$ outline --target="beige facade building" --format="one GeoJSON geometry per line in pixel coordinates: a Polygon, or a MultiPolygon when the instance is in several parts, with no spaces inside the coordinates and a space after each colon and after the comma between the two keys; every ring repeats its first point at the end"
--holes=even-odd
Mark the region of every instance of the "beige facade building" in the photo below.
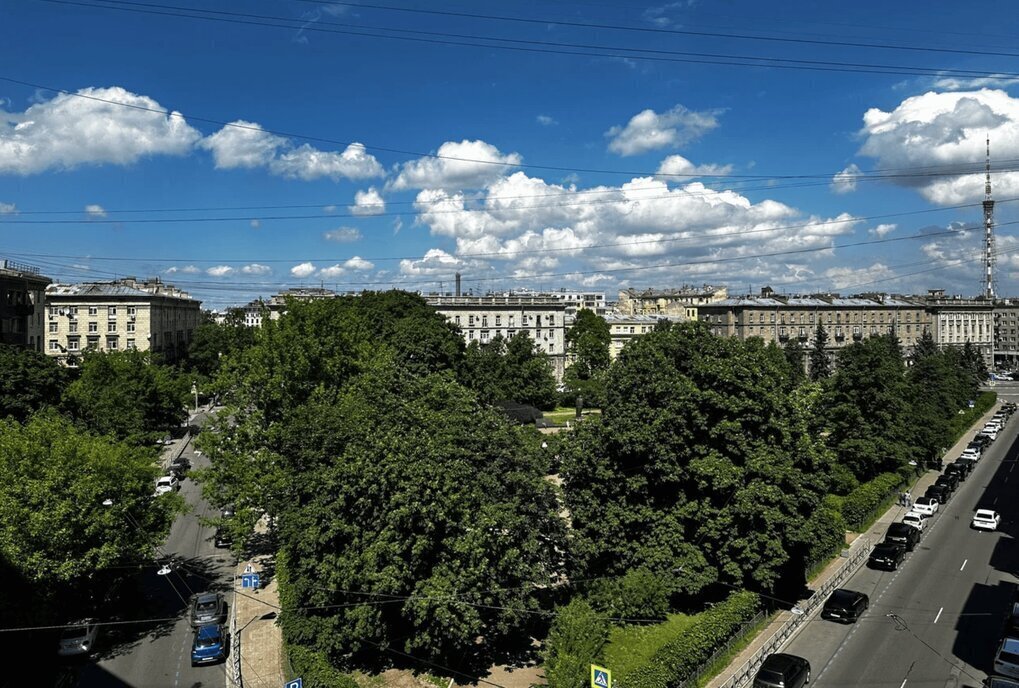
{"type": "Polygon", "coordinates": [[[186,354],[194,330],[201,321],[200,302],[158,278],[142,281],[130,277],[108,282],[97,282],[68,285],[54,283],[46,290],[46,354],[73,365],[74,358],[86,350],[109,351],[132,349],[155,352],[170,360],[175,360],[186,354]]]}
{"type": "Polygon", "coordinates": [[[933,336],[939,347],[952,346],[963,347],[968,341],[980,351],[988,367],[993,367],[995,354],[994,321],[994,306],[993,301],[981,298],[969,299],[958,296],[945,296],[943,290],[929,290],[926,302],[932,320],[933,336]]]}
{"type": "Polygon", "coordinates": [[[0,343],[28,348],[41,352],[43,348],[45,290],[51,282],[49,278],[42,276],[38,268],[6,260],[0,260],[0,343]]]}
{"type": "Polygon", "coordinates": [[[662,290],[648,289],[641,291],[631,288],[619,292],[616,310],[624,315],[644,315],[677,317],[689,320],[697,320],[699,306],[723,301],[728,297],[727,288],[705,285],[701,287],[684,286],[677,289],[666,289],[662,290]]]}
{"type": "Polygon", "coordinates": [[[549,356],[554,366],[557,379],[561,380],[565,369],[566,304],[560,299],[548,296],[462,296],[424,295],[425,300],[449,321],[460,329],[467,344],[476,341],[482,344],[489,342],[499,335],[507,339],[521,332],[525,333],[533,339],[541,350],[549,356]]]}
{"type": "Polygon", "coordinates": [[[604,316],[610,331],[610,358],[614,361],[626,345],[635,338],[651,332],[660,321],[669,320],[680,322],[687,319],[683,317],[676,317],[641,315],[629,315],[618,313],[609,313],[604,316]]]}
{"type": "Polygon", "coordinates": [[[806,347],[810,345],[818,324],[823,324],[828,334],[828,349],[833,352],[848,344],[866,337],[893,333],[898,336],[904,352],[908,354],[926,329],[931,329],[931,319],[923,300],[877,294],[846,298],[835,295],[817,295],[801,297],[782,297],[764,289],[764,296],[735,298],[700,306],[699,311],[700,319],[708,324],[716,335],[744,338],[756,337],[782,344],[795,339],[806,347]]]}

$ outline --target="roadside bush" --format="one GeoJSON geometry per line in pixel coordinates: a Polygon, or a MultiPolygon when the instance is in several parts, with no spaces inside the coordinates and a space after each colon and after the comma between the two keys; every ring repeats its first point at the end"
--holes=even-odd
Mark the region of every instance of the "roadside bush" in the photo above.
{"type": "Polygon", "coordinates": [[[613,617],[636,618],[662,618],[670,611],[670,599],[676,588],[674,583],[675,575],[657,574],[645,568],[638,568],[630,571],[620,578],[601,581],[594,585],[589,597],[592,604],[598,611],[613,617]]]}
{"type": "Polygon", "coordinates": [[[844,497],[842,504],[842,516],[848,528],[857,531],[863,526],[874,512],[897,490],[905,484],[907,478],[901,473],[882,473],[870,481],[860,485],[844,497]]]}
{"type": "Polygon", "coordinates": [[[807,556],[805,563],[808,570],[826,561],[845,546],[846,523],[840,509],[830,507],[826,500],[822,507],[816,510],[810,519],[805,523],[803,537],[808,546],[807,556]]]}
{"type": "Polygon", "coordinates": [[[589,682],[589,668],[599,655],[608,637],[609,627],[607,620],[600,616],[586,600],[574,599],[567,605],[558,609],[545,644],[543,655],[546,679],[551,688],[584,688],[589,682]]]}
{"type": "Polygon", "coordinates": [[[288,644],[286,650],[295,674],[303,678],[303,684],[309,688],[360,688],[352,677],[334,668],[322,652],[305,646],[288,644]]]}
{"type": "Polygon", "coordinates": [[[993,407],[997,400],[997,394],[994,392],[984,392],[979,394],[975,401],[975,405],[973,409],[967,409],[962,413],[957,414],[950,420],[949,435],[953,443],[957,441],[982,416],[993,407]]]}
{"type": "Polygon", "coordinates": [[[702,613],[695,624],[689,627],[674,640],[664,646],[644,665],[620,677],[620,684],[628,688],[658,688],[677,685],[689,677],[724,643],[750,621],[759,610],[760,602],[757,594],[745,591],[733,593],[727,600],[702,613]]]}

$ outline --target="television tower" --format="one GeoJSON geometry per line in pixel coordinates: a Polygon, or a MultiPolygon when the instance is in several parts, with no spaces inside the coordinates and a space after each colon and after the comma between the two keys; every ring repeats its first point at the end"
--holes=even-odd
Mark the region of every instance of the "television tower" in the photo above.
{"type": "Polygon", "coordinates": [[[992,301],[995,297],[994,266],[996,261],[993,230],[994,222],[993,218],[994,202],[991,189],[989,135],[986,144],[986,166],[985,197],[983,203],[984,233],[984,251],[983,260],[985,273],[983,294],[984,298],[992,301]]]}

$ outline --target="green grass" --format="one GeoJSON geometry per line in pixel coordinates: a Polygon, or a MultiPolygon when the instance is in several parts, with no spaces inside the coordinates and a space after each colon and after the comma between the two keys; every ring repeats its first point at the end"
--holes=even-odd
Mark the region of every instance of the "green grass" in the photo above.
{"type": "MultiPolygon", "coordinates": [[[[556,425],[565,425],[567,421],[571,422],[575,421],[576,415],[575,407],[559,407],[552,411],[543,412],[543,417],[556,425]]],[[[600,414],[600,409],[584,409],[583,414],[584,416],[600,414]]]]}
{"type": "Polygon", "coordinates": [[[614,676],[622,676],[645,663],[661,648],[697,621],[697,616],[690,616],[682,614],[671,614],[665,622],[656,625],[615,627],[610,631],[609,640],[603,649],[602,654],[604,665],[612,671],[614,676]]]}
{"type": "Polygon", "coordinates": [[[747,633],[725,653],[717,658],[705,668],[704,672],[696,681],[696,688],[704,688],[714,677],[727,668],[734,658],[753,642],[756,638],[771,622],[775,618],[775,613],[765,617],[748,629],[747,633]]]}

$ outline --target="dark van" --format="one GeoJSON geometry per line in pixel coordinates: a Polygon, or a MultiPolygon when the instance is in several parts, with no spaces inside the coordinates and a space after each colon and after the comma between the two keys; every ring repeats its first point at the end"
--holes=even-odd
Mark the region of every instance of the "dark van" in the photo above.
{"type": "Polygon", "coordinates": [[[920,531],[916,528],[904,523],[894,523],[889,526],[884,541],[902,545],[908,551],[913,551],[919,540],[920,535],[920,531]]]}
{"type": "Polygon", "coordinates": [[[802,688],[810,681],[810,664],[806,659],[790,654],[777,653],[767,656],[753,680],[753,688],[802,688]]]}

